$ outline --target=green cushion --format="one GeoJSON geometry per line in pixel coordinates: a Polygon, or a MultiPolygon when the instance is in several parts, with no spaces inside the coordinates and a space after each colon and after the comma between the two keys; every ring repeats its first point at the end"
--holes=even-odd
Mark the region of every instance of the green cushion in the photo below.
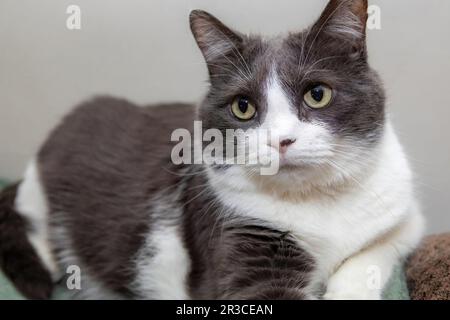
{"type": "Polygon", "coordinates": [[[410,300],[409,292],[407,286],[406,276],[403,267],[396,267],[384,291],[383,295],[383,299],[388,300],[410,300]]]}
{"type": "Polygon", "coordinates": [[[6,180],[0,179],[0,190],[8,185],[8,182],[6,180]]]}
{"type": "Polygon", "coordinates": [[[6,277],[5,278],[1,272],[0,273],[0,300],[23,300],[24,298],[16,291],[14,287],[6,277]]]}

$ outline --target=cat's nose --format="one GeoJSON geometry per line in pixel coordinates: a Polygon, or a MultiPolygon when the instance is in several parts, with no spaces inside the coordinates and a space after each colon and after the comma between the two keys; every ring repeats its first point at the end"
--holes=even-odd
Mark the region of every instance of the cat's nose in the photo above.
{"type": "Polygon", "coordinates": [[[296,141],[296,139],[284,139],[280,141],[280,148],[279,146],[280,153],[285,153],[290,145],[294,144],[296,141]]]}

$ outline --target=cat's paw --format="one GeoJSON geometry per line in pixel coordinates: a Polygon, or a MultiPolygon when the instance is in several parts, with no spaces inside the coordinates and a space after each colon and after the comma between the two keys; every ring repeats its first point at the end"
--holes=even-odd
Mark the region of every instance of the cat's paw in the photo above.
{"type": "Polygon", "coordinates": [[[328,290],[323,297],[323,299],[328,300],[381,300],[381,295],[379,292],[375,292],[366,290],[350,289],[346,288],[344,289],[332,290],[328,290]]]}
{"type": "Polygon", "coordinates": [[[369,288],[365,280],[361,279],[355,279],[355,277],[332,277],[329,282],[327,288],[326,292],[323,297],[323,299],[328,300],[381,300],[381,290],[369,288]]]}

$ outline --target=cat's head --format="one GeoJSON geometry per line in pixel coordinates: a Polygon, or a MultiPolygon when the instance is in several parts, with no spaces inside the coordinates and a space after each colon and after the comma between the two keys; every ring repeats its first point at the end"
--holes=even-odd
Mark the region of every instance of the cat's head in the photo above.
{"type": "MultiPolygon", "coordinates": [[[[242,129],[269,130],[271,140],[258,146],[280,156],[280,170],[270,181],[274,183],[282,181],[289,184],[295,181],[310,182],[315,179],[324,184],[330,183],[329,179],[348,178],[356,170],[361,170],[373,157],[372,151],[376,148],[382,136],[385,118],[384,109],[384,93],[378,77],[368,64],[366,42],[367,0],[331,0],[317,22],[306,30],[267,40],[259,36],[248,36],[234,31],[206,12],[193,10],[190,17],[191,29],[207,63],[210,79],[210,89],[199,110],[199,117],[205,129],[216,128],[223,131],[225,137],[225,129],[242,129]]],[[[225,166],[217,170],[227,170],[243,176],[252,176],[254,166],[225,166]]],[[[248,143],[260,143],[256,139],[248,143]]]]}

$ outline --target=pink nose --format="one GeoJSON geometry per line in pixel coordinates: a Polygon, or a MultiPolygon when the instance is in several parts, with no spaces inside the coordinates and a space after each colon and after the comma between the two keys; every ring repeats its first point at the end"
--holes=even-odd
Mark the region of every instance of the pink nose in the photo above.
{"type": "Polygon", "coordinates": [[[294,144],[297,141],[294,139],[285,139],[280,142],[280,151],[281,153],[285,153],[290,145],[294,144]]]}

